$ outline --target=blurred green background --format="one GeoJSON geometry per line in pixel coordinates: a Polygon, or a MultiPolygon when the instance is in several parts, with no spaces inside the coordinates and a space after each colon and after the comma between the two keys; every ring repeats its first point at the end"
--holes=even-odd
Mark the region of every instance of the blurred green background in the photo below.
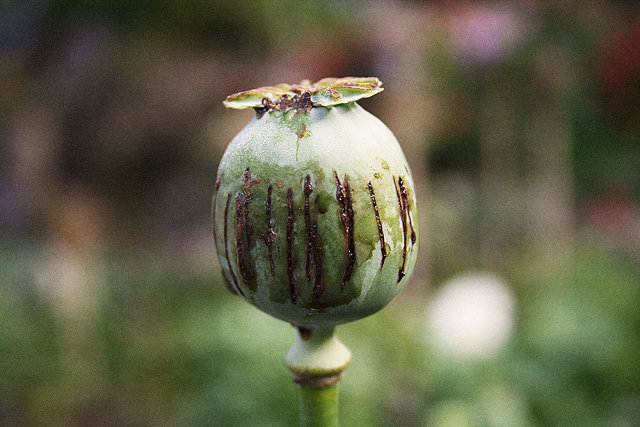
{"type": "Polygon", "coordinates": [[[295,391],[281,358],[293,341],[294,329],[259,312],[225,291],[211,235],[210,202],[217,165],[227,143],[253,113],[226,111],[220,103],[230,93],[270,84],[348,75],[380,77],[387,90],[361,104],[388,124],[402,144],[416,179],[423,234],[419,267],[404,293],[380,313],[338,330],[355,357],[341,384],[341,417],[344,426],[407,426],[640,425],[640,7],[634,2],[531,2],[214,0],[9,0],[0,2],[0,425],[21,426],[149,425],[294,426],[297,422],[295,391]]]}

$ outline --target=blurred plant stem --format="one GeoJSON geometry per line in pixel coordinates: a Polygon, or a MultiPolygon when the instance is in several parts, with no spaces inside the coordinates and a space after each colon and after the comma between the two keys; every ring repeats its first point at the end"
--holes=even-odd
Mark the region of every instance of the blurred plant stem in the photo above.
{"type": "Polygon", "coordinates": [[[337,384],[342,377],[342,373],[351,361],[351,353],[336,337],[333,326],[312,328],[298,327],[296,337],[293,345],[285,356],[285,363],[291,372],[293,381],[297,384],[297,390],[299,405],[300,424],[304,427],[326,427],[338,425],[337,396],[337,384]]]}
{"type": "Polygon", "coordinates": [[[319,387],[309,386],[302,384],[297,384],[298,405],[300,420],[300,425],[304,427],[331,427],[338,426],[338,401],[337,384],[324,387],[319,387]]]}

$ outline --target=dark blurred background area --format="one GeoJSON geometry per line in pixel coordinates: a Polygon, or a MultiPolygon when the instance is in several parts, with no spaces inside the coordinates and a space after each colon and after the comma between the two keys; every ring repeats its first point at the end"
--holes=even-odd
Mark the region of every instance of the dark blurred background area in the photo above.
{"type": "Polygon", "coordinates": [[[420,264],[405,292],[379,314],[338,330],[355,357],[341,384],[341,417],[344,425],[443,426],[597,425],[630,426],[640,425],[640,7],[634,2],[585,1],[524,2],[217,0],[10,0],[0,2],[0,425],[179,425],[256,426],[297,425],[295,392],[281,358],[293,341],[293,328],[259,312],[225,291],[211,234],[210,205],[218,162],[226,146],[254,113],[224,110],[222,100],[231,93],[266,85],[335,76],[378,76],[386,90],[360,104],[388,124],[403,146],[417,185],[422,235],[420,264]]]}

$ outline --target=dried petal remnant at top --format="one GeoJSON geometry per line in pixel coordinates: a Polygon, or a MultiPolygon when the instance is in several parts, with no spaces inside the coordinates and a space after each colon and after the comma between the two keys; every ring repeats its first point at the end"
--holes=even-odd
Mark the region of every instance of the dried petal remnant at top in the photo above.
{"type": "Polygon", "coordinates": [[[304,81],[298,84],[281,84],[274,86],[266,86],[229,95],[223,103],[226,107],[236,109],[255,108],[259,119],[268,111],[287,111],[292,110],[308,112],[311,108],[320,106],[325,107],[353,102],[363,98],[371,97],[383,90],[381,81],[374,77],[346,77],[342,78],[326,78],[312,84],[308,81],[304,81]]]}
{"type": "Polygon", "coordinates": [[[254,107],[258,118],[260,118],[266,113],[270,111],[280,111],[284,112],[295,109],[297,111],[309,112],[313,106],[311,99],[311,95],[309,92],[305,92],[301,95],[296,94],[291,97],[287,94],[284,94],[274,101],[273,101],[265,97],[262,101],[262,107],[254,107]]]}

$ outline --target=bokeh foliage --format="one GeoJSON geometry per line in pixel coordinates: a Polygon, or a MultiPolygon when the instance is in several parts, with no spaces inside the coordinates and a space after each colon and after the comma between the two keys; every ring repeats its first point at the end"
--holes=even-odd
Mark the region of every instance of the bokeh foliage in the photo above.
{"type": "Polygon", "coordinates": [[[210,203],[218,161],[227,143],[252,114],[225,111],[220,102],[230,93],[270,84],[345,75],[379,76],[387,90],[361,104],[381,118],[398,136],[413,170],[420,197],[423,261],[407,290],[383,312],[338,330],[355,357],[340,387],[343,425],[519,426],[524,425],[640,425],[640,127],[640,10],[630,2],[528,4],[379,1],[185,1],[51,0],[1,3],[0,10],[0,247],[0,425],[177,425],[250,426],[297,425],[295,392],[281,359],[293,340],[293,328],[263,314],[228,293],[222,281],[211,236],[210,203]],[[496,354],[473,360],[442,352],[428,333],[427,309],[445,280],[463,271],[491,271],[501,276],[514,293],[516,306],[513,333],[496,354]]]}

